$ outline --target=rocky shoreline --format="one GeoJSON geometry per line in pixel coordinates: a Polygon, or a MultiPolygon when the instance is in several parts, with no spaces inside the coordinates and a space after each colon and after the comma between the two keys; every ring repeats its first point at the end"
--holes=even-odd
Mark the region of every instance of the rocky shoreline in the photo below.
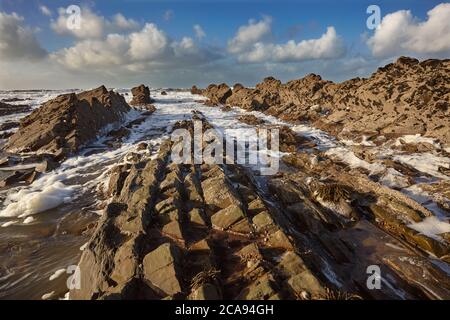
{"type": "Polygon", "coordinates": [[[449,116],[450,92],[450,60],[441,60],[431,59],[420,62],[416,59],[401,56],[397,61],[379,69],[367,79],[356,78],[339,83],[323,80],[319,75],[311,74],[299,80],[293,80],[283,84],[278,80],[271,77],[265,79],[254,88],[246,88],[239,84],[235,84],[232,89],[225,84],[211,85],[201,91],[195,86],[191,92],[201,93],[209,98],[211,104],[221,104],[240,107],[249,111],[256,110],[289,121],[308,121],[318,128],[340,138],[351,138],[364,134],[372,141],[383,135],[388,139],[410,134],[419,134],[438,139],[448,146],[450,142],[450,120],[449,116]]]}
{"type": "MultiPolygon", "coordinates": [[[[291,173],[285,172],[267,179],[268,193],[262,193],[251,171],[236,165],[178,165],[170,161],[172,141],[163,142],[157,157],[113,169],[107,193],[111,199],[93,236],[79,263],[80,273],[89,276],[82,278],[81,290],[71,290],[70,299],[338,299],[398,299],[400,293],[406,298],[421,298],[442,299],[450,296],[449,276],[425,257],[427,251],[444,261],[449,261],[450,245],[448,240],[438,241],[422,235],[406,226],[406,221],[420,221],[433,215],[430,211],[402,193],[382,186],[356,171],[348,171],[329,160],[314,164],[300,154],[292,155],[284,160],[297,170],[291,173]],[[367,289],[365,267],[383,264],[383,272],[394,279],[395,289],[386,288],[381,291],[367,289]],[[351,215],[342,217],[339,207],[351,210],[351,215]],[[418,272],[426,274],[425,278],[416,278],[418,272]],[[394,249],[386,247],[384,243],[390,243],[394,249]],[[349,198],[344,200],[343,189],[349,198]]],[[[193,130],[191,120],[176,123],[174,129],[183,128],[193,130]]],[[[192,119],[203,118],[203,123],[208,126],[208,121],[195,112],[192,119]]]]}
{"type": "MultiPolygon", "coordinates": [[[[79,287],[71,288],[68,299],[182,299],[199,300],[237,299],[249,300],[286,299],[450,299],[450,193],[449,130],[450,60],[420,61],[402,56],[394,63],[381,68],[368,79],[353,79],[336,85],[314,74],[284,84],[273,78],[267,78],[255,87],[211,85],[204,89],[193,87],[185,102],[168,90],[151,97],[149,87],[142,85],[131,90],[133,96],[129,103],[118,93],[102,87],[77,94],[65,94],[47,102],[20,121],[19,129],[10,137],[4,148],[5,156],[0,166],[10,170],[2,171],[2,190],[35,183],[76,155],[100,152],[94,148],[85,150],[99,135],[103,146],[118,151],[140,125],[155,118],[171,118],[173,113],[164,114],[164,108],[180,109],[180,116],[154,141],[149,141],[144,126],[142,139],[134,141],[133,151],[101,171],[106,178],[96,189],[97,207],[102,213],[95,226],[88,227],[89,242],[83,247],[79,264],[79,287]],[[264,177],[245,164],[178,164],[171,157],[175,142],[168,138],[174,130],[183,129],[193,133],[195,121],[201,121],[203,129],[222,130],[221,126],[279,130],[281,159],[279,173],[264,177]],[[381,291],[367,287],[368,268],[375,266],[381,270],[381,291]],[[421,156],[434,160],[424,167],[421,156]]],[[[206,141],[203,150],[213,143],[206,141]]]]}
{"type": "MultiPolygon", "coordinates": [[[[306,294],[324,298],[328,293],[296,253],[292,242],[276,220],[283,219],[275,208],[268,207],[254,189],[250,178],[242,168],[231,166],[223,168],[217,165],[178,165],[170,162],[171,141],[164,141],[156,159],[143,161],[135,165],[114,169],[107,192],[113,197],[88,247],[84,252],[79,265],[81,274],[90,274],[82,279],[81,290],[72,290],[70,296],[74,299],[163,299],[270,299],[295,298],[306,294]],[[281,261],[275,269],[273,260],[279,257],[281,261]],[[289,287],[285,288],[282,282],[288,283],[289,287]],[[267,256],[261,253],[267,250],[267,256]]],[[[192,128],[192,121],[177,123],[174,128],[192,128]]]]}
{"type": "MultiPolygon", "coordinates": [[[[109,137],[107,143],[113,146],[130,134],[129,128],[144,121],[146,117],[152,114],[155,109],[151,104],[141,104],[140,107],[144,109],[142,116],[127,124],[128,128],[120,125],[116,130],[114,126],[124,121],[126,114],[132,110],[122,95],[108,90],[104,86],[85,92],[61,95],[47,102],[20,121],[16,132],[12,133],[7,142],[3,147],[4,157],[0,162],[0,167],[24,165],[28,168],[11,171],[2,177],[1,186],[13,186],[22,183],[30,184],[43,173],[48,172],[56,168],[67,158],[76,154],[85,146],[94,140],[103,132],[109,137]]],[[[142,99],[149,102],[149,90],[142,98],[141,91],[144,86],[134,88],[136,99],[142,99]]]]}

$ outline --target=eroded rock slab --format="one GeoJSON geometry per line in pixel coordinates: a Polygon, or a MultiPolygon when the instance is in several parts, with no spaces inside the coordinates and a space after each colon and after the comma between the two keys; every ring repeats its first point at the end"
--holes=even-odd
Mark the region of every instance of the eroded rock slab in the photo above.
{"type": "Polygon", "coordinates": [[[65,94],[47,102],[20,121],[20,129],[10,137],[5,149],[10,152],[43,152],[55,154],[60,157],[64,157],[79,150],[81,146],[94,139],[103,127],[121,120],[130,109],[122,96],[103,87],[77,94],[65,94]]]}
{"type": "Polygon", "coordinates": [[[146,86],[142,84],[140,86],[132,88],[131,93],[132,91],[133,97],[133,98],[130,103],[131,105],[140,106],[151,104],[153,101],[150,96],[150,89],[146,86]]]}
{"type": "Polygon", "coordinates": [[[181,259],[181,254],[178,249],[169,243],[167,243],[162,245],[147,255],[145,257],[143,261],[144,279],[148,281],[166,294],[172,296],[181,291],[180,283],[177,276],[178,272],[177,270],[181,259]]]}

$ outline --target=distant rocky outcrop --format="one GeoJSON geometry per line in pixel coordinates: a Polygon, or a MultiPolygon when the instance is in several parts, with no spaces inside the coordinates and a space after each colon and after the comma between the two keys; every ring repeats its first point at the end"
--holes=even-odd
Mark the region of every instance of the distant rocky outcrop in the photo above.
{"type": "Polygon", "coordinates": [[[211,85],[202,93],[215,103],[240,107],[249,110],[259,110],[285,120],[296,121],[310,121],[316,126],[336,136],[352,133],[397,136],[407,134],[420,134],[440,139],[443,143],[450,143],[450,119],[449,115],[450,93],[450,60],[431,59],[420,62],[416,59],[401,56],[397,61],[380,68],[368,78],[356,78],[339,83],[324,80],[318,75],[310,74],[301,79],[290,81],[284,84],[272,77],[266,78],[253,89],[236,85],[232,91],[224,84],[219,86],[211,85]]]}
{"type": "Polygon", "coordinates": [[[71,153],[75,152],[84,144],[95,138],[102,128],[109,124],[119,121],[130,108],[122,96],[101,86],[99,88],[77,94],[73,93],[61,95],[45,103],[39,108],[21,120],[19,130],[11,136],[4,149],[9,152],[27,152],[50,153],[58,157],[64,157],[71,153]]]}
{"type": "Polygon", "coordinates": [[[224,83],[223,83],[219,85],[212,84],[207,87],[203,93],[206,97],[208,97],[212,104],[225,104],[228,98],[232,95],[232,91],[230,87],[224,83]]]}
{"type": "Polygon", "coordinates": [[[192,86],[191,90],[191,94],[201,95],[203,92],[204,91],[198,88],[198,87],[194,85],[195,86],[192,86]]]}
{"type": "Polygon", "coordinates": [[[13,105],[8,103],[0,102],[0,116],[4,116],[16,113],[30,112],[31,108],[29,105],[13,105]]]}
{"type": "Polygon", "coordinates": [[[150,96],[150,91],[149,87],[146,86],[142,84],[140,86],[132,88],[131,93],[132,91],[133,96],[133,100],[129,103],[132,105],[143,105],[150,104],[154,101],[153,100],[150,96]]]}

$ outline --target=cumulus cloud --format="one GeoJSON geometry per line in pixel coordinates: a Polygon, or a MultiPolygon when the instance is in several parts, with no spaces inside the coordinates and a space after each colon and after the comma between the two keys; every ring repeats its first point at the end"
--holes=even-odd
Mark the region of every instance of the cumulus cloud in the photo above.
{"type": "Polygon", "coordinates": [[[22,59],[37,60],[45,57],[47,54],[46,50],[42,48],[35,37],[33,30],[23,24],[24,19],[15,13],[9,14],[0,12],[0,59],[5,60],[17,60],[22,59]]]}
{"type": "Polygon", "coordinates": [[[39,9],[43,15],[48,16],[52,16],[52,12],[47,6],[43,5],[42,5],[38,7],[40,8],[39,9]]]}
{"type": "Polygon", "coordinates": [[[250,20],[248,24],[240,27],[237,32],[234,38],[228,42],[228,51],[234,54],[243,52],[250,48],[254,44],[260,41],[269,37],[271,33],[271,28],[272,18],[267,16],[257,23],[255,20],[250,20]]]}
{"type": "Polygon", "coordinates": [[[326,32],[320,38],[316,39],[305,40],[298,42],[291,40],[283,44],[276,44],[268,41],[271,34],[271,23],[272,21],[269,16],[258,22],[250,21],[248,25],[240,27],[235,37],[228,42],[228,52],[236,54],[239,61],[249,63],[276,62],[292,62],[315,59],[326,59],[342,57],[346,51],[344,42],[340,36],[338,36],[334,27],[328,27],[326,32]]]}
{"type": "Polygon", "coordinates": [[[139,28],[139,23],[132,19],[127,19],[121,13],[117,14],[110,19],[108,19],[103,16],[98,15],[90,10],[90,9],[86,7],[81,10],[81,19],[80,28],[68,28],[67,23],[69,19],[69,15],[66,13],[66,9],[62,8],[58,8],[58,18],[51,23],[51,27],[57,34],[64,35],[70,35],[80,39],[96,39],[101,38],[106,34],[113,32],[128,31],[139,28]]]}
{"type": "Polygon", "coordinates": [[[368,39],[367,43],[371,50],[373,55],[377,57],[384,57],[396,55],[412,53],[427,54],[450,53],[450,3],[444,3],[438,5],[431,10],[427,12],[428,17],[426,21],[421,21],[413,16],[409,10],[402,10],[386,15],[375,31],[374,35],[368,39]]]}
{"type": "Polygon", "coordinates": [[[185,37],[180,41],[171,40],[167,35],[154,24],[148,22],[142,30],[125,35],[115,34],[109,34],[103,39],[85,39],[68,48],[65,48],[51,55],[51,58],[67,68],[75,70],[96,69],[105,69],[117,67],[133,71],[145,69],[149,67],[172,67],[180,65],[191,66],[189,65],[206,63],[220,57],[212,50],[205,48],[201,48],[196,45],[192,38],[185,37]]]}
{"type": "Polygon", "coordinates": [[[146,24],[144,28],[141,31],[133,33],[128,37],[129,41],[129,56],[132,58],[130,59],[139,61],[144,60],[149,60],[157,58],[166,50],[168,41],[167,36],[153,24],[146,24]]]}
{"type": "Polygon", "coordinates": [[[118,29],[123,30],[133,30],[139,28],[139,23],[132,19],[128,19],[123,16],[122,14],[118,13],[113,18],[113,26],[116,26],[118,29]]]}
{"type": "Polygon", "coordinates": [[[199,39],[204,39],[202,38],[206,37],[206,33],[205,32],[200,25],[197,24],[193,26],[194,32],[195,32],[195,36],[199,39]]]}
{"type": "Polygon", "coordinates": [[[129,40],[123,36],[115,34],[108,35],[104,40],[89,39],[79,42],[72,47],[63,49],[51,55],[52,59],[56,59],[61,64],[70,69],[76,70],[88,66],[105,67],[119,65],[125,62],[125,56],[129,49],[129,40]]]}

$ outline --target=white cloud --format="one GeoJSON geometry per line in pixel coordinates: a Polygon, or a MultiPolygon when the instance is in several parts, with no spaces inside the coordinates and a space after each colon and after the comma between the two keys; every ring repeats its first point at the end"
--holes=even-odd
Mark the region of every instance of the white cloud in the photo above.
{"type": "Polygon", "coordinates": [[[105,40],[99,40],[91,39],[83,40],[72,47],[63,49],[56,53],[51,55],[51,57],[67,68],[75,70],[93,66],[99,68],[119,65],[126,62],[126,56],[129,49],[129,39],[123,36],[115,34],[112,34],[107,36],[105,40]]]}
{"type": "Polygon", "coordinates": [[[153,24],[146,24],[144,28],[141,31],[133,33],[129,36],[130,44],[129,52],[130,56],[133,60],[147,60],[156,58],[162,54],[167,47],[168,40],[165,34],[160,30],[153,24]]]}
{"type": "Polygon", "coordinates": [[[80,28],[68,28],[67,24],[69,17],[66,13],[66,10],[63,8],[58,8],[58,16],[57,20],[51,23],[51,28],[57,33],[61,35],[71,35],[81,39],[92,38],[99,38],[103,36],[106,22],[104,17],[97,15],[87,8],[84,8],[81,13],[81,21],[80,28]]]}
{"type": "Polygon", "coordinates": [[[272,33],[271,27],[272,21],[271,17],[265,16],[262,20],[258,21],[250,20],[248,24],[240,27],[234,37],[228,41],[228,51],[233,54],[236,54],[239,61],[245,63],[262,63],[285,62],[292,62],[315,59],[326,59],[342,57],[346,51],[344,42],[340,36],[338,36],[334,27],[328,27],[326,32],[320,38],[316,39],[305,40],[298,42],[291,40],[283,44],[277,44],[270,41],[272,33]]]}
{"type": "Polygon", "coordinates": [[[166,10],[163,15],[164,22],[165,21],[169,21],[173,18],[174,14],[175,13],[171,10],[166,10]]]}
{"type": "Polygon", "coordinates": [[[51,55],[51,58],[67,68],[74,70],[86,71],[86,69],[106,69],[123,68],[129,71],[146,70],[149,66],[157,67],[190,66],[194,64],[200,64],[209,62],[219,57],[215,52],[205,48],[198,48],[192,38],[185,37],[180,41],[173,41],[161,30],[154,24],[149,23],[144,26],[142,30],[127,35],[111,34],[107,35],[104,39],[85,39],[68,48],[65,48],[51,55]]]}
{"type": "Polygon", "coordinates": [[[9,14],[0,12],[0,60],[11,60],[26,59],[35,60],[43,58],[48,54],[40,45],[35,37],[33,30],[23,25],[24,18],[15,13],[9,14]]]}
{"type": "Polygon", "coordinates": [[[421,21],[413,16],[409,10],[403,10],[392,13],[385,16],[372,37],[368,39],[367,44],[371,49],[374,56],[381,57],[412,53],[427,54],[450,53],[450,3],[444,3],[438,5],[427,13],[428,17],[426,21],[421,21]]]}
{"type": "Polygon", "coordinates": [[[49,8],[44,5],[40,5],[42,6],[39,6],[39,9],[43,15],[48,16],[52,16],[52,12],[49,8]]]}
{"type": "Polygon", "coordinates": [[[188,37],[183,37],[181,41],[178,42],[176,41],[171,44],[171,47],[173,51],[173,55],[177,58],[187,63],[191,63],[196,64],[204,62],[208,62],[219,56],[207,50],[201,48],[197,46],[192,38],[188,37]]]}
{"type": "Polygon", "coordinates": [[[195,36],[199,39],[204,39],[202,38],[206,37],[206,33],[205,32],[200,25],[197,24],[193,26],[194,32],[195,32],[195,36]]]}
{"type": "Polygon", "coordinates": [[[56,21],[52,21],[51,27],[57,34],[64,35],[70,35],[80,39],[97,39],[101,38],[106,34],[112,32],[127,31],[139,28],[139,23],[132,19],[127,19],[121,13],[117,14],[110,19],[108,19],[103,16],[98,15],[90,10],[90,9],[86,7],[81,10],[81,21],[80,28],[68,28],[67,23],[69,16],[64,8],[58,9],[58,17],[56,21]]]}
{"type": "Polygon", "coordinates": [[[172,47],[176,49],[181,49],[180,53],[188,52],[193,53],[195,53],[197,49],[194,42],[192,38],[188,37],[183,37],[182,41],[178,43],[176,41],[172,47]]]}
{"type": "Polygon", "coordinates": [[[254,44],[270,36],[271,32],[271,28],[272,18],[267,16],[258,22],[250,20],[248,24],[239,28],[237,33],[233,39],[228,42],[228,51],[231,53],[240,53],[245,51],[249,48],[254,44]]]}
{"type": "Polygon", "coordinates": [[[346,53],[345,45],[342,39],[338,36],[334,27],[328,27],[326,32],[320,38],[316,39],[304,40],[297,43],[293,40],[291,40],[284,44],[278,44],[262,42],[257,42],[246,48],[246,50],[239,50],[238,59],[241,62],[253,63],[272,62],[293,62],[316,59],[328,59],[341,57],[346,53]]]}
{"type": "Polygon", "coordinates": [[[128,19],[123,16],[122,14],[118,13],[113,18],[113,25],[120,29],[121,30],[133,30],[139,28],[139,23],[136,21],[132,19],[128,19]]]}

